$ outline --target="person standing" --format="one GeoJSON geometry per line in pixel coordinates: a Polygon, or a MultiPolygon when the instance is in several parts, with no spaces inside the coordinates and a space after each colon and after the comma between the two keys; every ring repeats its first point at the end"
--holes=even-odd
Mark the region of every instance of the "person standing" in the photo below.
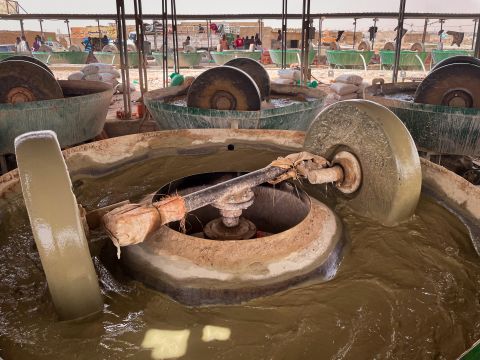
{"type": "Polygon", "coordinates": [[[227,35],[223,34],[221,39],[220,42],[220,51],[228,50],[229,48],[228,39],[227,41],[226,36],[227,35]]]}
{"type": "Polygon", "coordinates": [[[82,45],[84,45],[86,53],[87,52],[92,52],[93,50],[93,46],[92,42],[91,37],[87,37],[89,38],[85,38],[82,42],[82,45]]]}
{"type": "Polygon", "coordinates": [[[20,54],[31,54],[30,48],[25,36],[21,36],[21,38],[17,37],[16,44],[16,52],[20,54]]]}
{"type": "Polygon", "coordinates": [[[102,44],[102,48],[106,46],[107,45],[109,45],[109,40],[107,36],[108,35],[104,35],[102,38],[101,42],[102,44]]]}
{"type": "Polygon", "coordinates": [[[235,41],[235,48],[238,49],[243,49],[244,43],[243,39],[238,35],[237,36],[237,37],[235,41]]]}
{"type": "Polygon", "coordinates": [[[32,47],[33,45],[33,51],[36,52],[38,51],[41,45],[41,39],[39,35],[38,34],[35,38],[35,42],[34,40],[32,47]]]}

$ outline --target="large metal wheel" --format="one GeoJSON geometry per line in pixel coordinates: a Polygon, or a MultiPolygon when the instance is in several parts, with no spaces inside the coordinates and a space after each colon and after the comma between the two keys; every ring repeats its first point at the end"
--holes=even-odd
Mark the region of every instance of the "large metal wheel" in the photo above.
{"type": "Polygon", "coordinates": [[[431,70],[431,72],[437,69],[447,65],[459,63],[472,64],[480,66],[480,59],[475,58],[475,57],[463,55],[458,55],[460,56],[455,56],[447,58],[437,63],[431,70]]]}
{"type": "Polygon", "coordinates": [[[349,100],[336,103],[328,107],[319,114],[310,127],[306,134],[304,146],[305,150],[325,157],[331,161],[338,154],[342,151],[350,152],[355,156],[360,164],[362,176],[362,181],[359,188],[351,194],[339,193],[339,198],[344,200],[360,215],[370,217],[388,226],[392,226],[409,219],[413,215],[420,196],[422,175],[418,154],[413,140],[403,123],[387,108],[374,102],[363,100],[349,100]]]}
{"type": "Polygon", "coordinates": [[[425,79],[421,82],[416,91],[414,99],[415,103],[423,103],[427,104],[466,108],[480,108],[480,66],[468,63],[455,63],[440,67],[429,73],[425,79]]]}
{"type": "Polygon", "coordinates": [[[27,61],[40,66],[44,69],[48,71],[53,77],[54,75],[50,68],[43,62],[33,57],[24,55],[15,55],[10,57],[9,57],[1,61],[0,62],[8,61],[12,60],[16,60],[27,61]]]}
{"type": "Polygon", "coordinates": [[[229,66],[222,66],[207,70],[199,75],[193,82],[188,91],[187,98],[187,106],[204,109],[226,110],[247,111],[256,111],[260,110],[261,102],[261,97],[259,89],[254,80],[245,71],[229,66]]]}
{"type": "Polygon", "coordinates": [[[242,58],[234,58],[223,65],[235,67],[244,71],[254,80],[258,87],[260,91],[262,101],[269,97],[270,93],[270,79],[268,74],[264,67],[257,61],[250,58],[240,57],[242,58]]]}
{"type": "Polygon", "coordinates": [[[51,73],[46,70],[41,66],[37,65],[30,61],[16,60],[7,60],[0,63],[0,103],[10,103],[14,104],[19,103],[54,99],[63,98],[63,93],[61,87],[51,73]]]}

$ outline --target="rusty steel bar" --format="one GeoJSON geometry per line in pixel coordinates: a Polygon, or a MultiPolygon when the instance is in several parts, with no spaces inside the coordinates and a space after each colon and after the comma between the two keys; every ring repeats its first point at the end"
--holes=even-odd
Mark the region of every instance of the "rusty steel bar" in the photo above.
{"type": "Polygon", "coordinates": [[[128,56],[127,39],[126,31],[125,14],[125,9],[124,0],[116,0],[117,14],[117,45],[119,49],[120,61],[120,66],[123,86],[123,90],[122,94],[124,106],[124,119],[130,119],[131,115],[130,81],[129,72],[128,56]]]}
{"type": "Polygon", "coordinates": [[[472,40],[472,44],[471,49],[474,50],[475,40],[477,27],[477,23],[478,19],[474,19],[473,22],[474,20],[474,28],[472,40]]]}
{"type": "Polygon", "coordinates": [[[355,39],[356,35],[357,23],[357,18],[354,18],[354,23],[353,21],[354,29],[353,34],[352,49],[355,49],[355,39]]]}
{"type": "Polygon", "coordinates": [[[274,179],[290,170],[274,166],[269,166],[246,174],[230,180],[212,186],[184,196],[183,198],[187,212],[192,211],[212,203],[220,199],[243,191],[274,179]]]}

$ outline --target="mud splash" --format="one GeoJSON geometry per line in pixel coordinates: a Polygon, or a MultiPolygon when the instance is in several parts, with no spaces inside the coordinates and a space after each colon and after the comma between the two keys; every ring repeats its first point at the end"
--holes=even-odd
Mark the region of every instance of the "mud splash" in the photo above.
{"type": "MultiPolygon", "coordinates": [[[[0,356],[6,359],[117,359],[121,358],[152,359],[152,351],[141,347],[147,330],[190,330],[185,359],[386,359],[453,359],[480,337],[480,263],[463,225],[451,214],[423,196],[413,220],[394,228],[387,228],[356,215],[344,206],[336,209],[345,224],[351,243],[335,279],[326,283],[310,282],[277,294],[235,306],[185,307],[125,277],[115,258],[115,250],[109,246],[102,249],[92,248],[105,302],[103,314],[86,323],[62,323],[57,320],[20,196],[1,220],[0,235],[0,356]],[[202,330],[207,324],[231,329],[230,339],[223,341],[202,342],[202,330]]],[[[190,168],[194,172],[209,165],[216,157],[207,155],[202,159],[185,156],[180,163],[173,158],[163,158],[128,167],[111,175],[96,179],[85,178],[74,182],[75,191],[80,203],[92,208],[130,197],[134,200],[166,183],[166,171],[173,178],[190,168]]],[[[239,171],[248,169],[248,158],[252,156],[266,162],[279,155],[253,149],[233,151],[231,158],[241,162],[239,171]]],[[[98,245],[107,238],[98,232],[92,238],[98,245]]],[[[232,169],[229,161],[225,161],[226,172],[232,169]]]]}

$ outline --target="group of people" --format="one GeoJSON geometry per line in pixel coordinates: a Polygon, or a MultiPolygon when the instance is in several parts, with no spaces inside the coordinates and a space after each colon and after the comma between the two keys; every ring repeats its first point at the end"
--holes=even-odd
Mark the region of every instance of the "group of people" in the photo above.
{"type": "Polygon", "coordinates": [[[255,49],[260,50],[262,43],[260,39],[258,32],[255,36],[248,37],[248,36],[244,37],[240,37],[238,34],[236,38],[230,45],[227,39],[225,33],[222,37],[220,41],[220,45],[221,51],[228,50],[231,44],[235,50],[246,50],[250,49],[250,45],[253,44],[255,49]]]}
{"type": "MultiPolygon", "coordinates": [[[[82,45],[84,46],[86,52],[93,52],[94,48],[94,46],[92,38],[89,36],[82,41],[82,45]]],[[[102,50],[104,46],[109,45],[110,41],[107,35],[104,35],[100,40],[102,48],[102,50]]]]}
{"type": "Polygon", "coordinates": [[[26,38],[23,34],[21,37],[17,37],[15,47],[16,45],[16,53],[23,54],[29,54],[31,51],[30,47],[26,38]]]}

